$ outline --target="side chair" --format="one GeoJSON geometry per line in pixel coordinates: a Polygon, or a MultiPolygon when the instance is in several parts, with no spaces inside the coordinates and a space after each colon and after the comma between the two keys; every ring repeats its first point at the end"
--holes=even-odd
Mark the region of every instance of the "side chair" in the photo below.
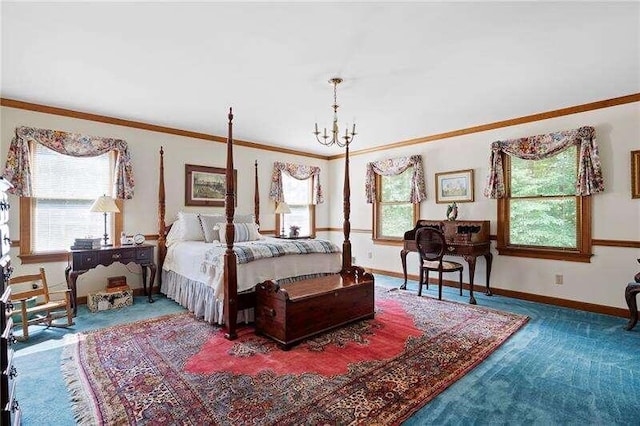
{"type": "Polygon", "coordinates": [[[443,233],[439,230],[433,228],[426,227],[418,229],[416,233],[416,244],[420,257],[420,277],[418,289],[418,296],[421,296],[423,284],[426,284],[428,289],[429,277],[429,272],[434,271],[438,272],[438,299],[442,300],[443,273],[459,272],[460,291],[460,295],[462,295],[463,282],[462,281],[463,265],[459,263],[450,261],[444,261],[443,258],[447,250],[447,244],[443,233]]]}
{"type": "Polygon", "coordinates": [[[39,274],[26,275],[14,277],[9,280],[9,285],[22,289],[23,291],[15,292],[12,290],[11,298],[15,308],[20,316],[23,333],[21,340],[27,340],[29,337],[29,325],[45,325],[48,327],[67,327],[74,325],[73,318],[73,311],[71,307],[70,289],[49,292],[44,268],[40,268],[39,274]],[[66,324],[62,323],[58,324],[54,323],[53,320],[66,317],[66,324]],[[30,302],[36,297],[35,303],[32,307],[30,302]],[[52,294],[57,296],[55,300],[51,299],[52,294]],[[15,306],[19,303],[19,309],[15,306]]]}

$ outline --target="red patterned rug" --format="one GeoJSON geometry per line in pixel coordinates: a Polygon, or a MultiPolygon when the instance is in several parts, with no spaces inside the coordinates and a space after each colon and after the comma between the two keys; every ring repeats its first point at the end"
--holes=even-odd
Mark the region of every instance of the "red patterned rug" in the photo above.
{"type": "Polygon", "coordinates": [[[242,329],[238,340],[227,342],[221,329],[194,319],[190,314],[177,314],[78,335],[78,339],[65,352],[62,367],[71,393],[78,422],[88,424],[392,424],[404,420],[483,360],[528,320],[523,316],[459,303],[437,300],[408,293],[376,288],[376,319],[362,321],[305,341],[286,352],[279,349],[272,341],[255,335],[250,328],[242,329]]]}

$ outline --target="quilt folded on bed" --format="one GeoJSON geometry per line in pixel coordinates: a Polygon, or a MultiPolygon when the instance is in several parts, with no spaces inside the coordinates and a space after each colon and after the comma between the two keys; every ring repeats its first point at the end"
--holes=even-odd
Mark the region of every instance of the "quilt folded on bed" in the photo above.
{"type": "MultiPolygon", "coordinates": [[[[336,245],[328,240],[316,239],[309,239],[305,240],[291,240],[273,241],[265,240],[255,241],[245,244],[234,245],[233,249],[236,255],[238,265],[256,260],[265,258],[278,257],[286,255],[300,255],[314,253],[340,253],[340,248],[336,245]]],[[[205,258],[203,264],[203,271],[210,267],[221,267],[226,246],[221,245],[209,249],[205,254],[205,258]]]]}

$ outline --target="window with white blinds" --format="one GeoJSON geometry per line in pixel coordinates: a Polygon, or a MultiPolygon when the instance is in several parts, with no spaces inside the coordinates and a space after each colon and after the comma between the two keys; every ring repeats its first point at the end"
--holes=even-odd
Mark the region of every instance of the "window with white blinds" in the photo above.
{"type": "Polygon", "coordinates": [[[288,232],[290,226],[294,225],[299,227],[299,235],[304,236],[312,235],[313,224],[311,222],[310,206],[312,203],[313,178],[302,180],[295,179],[286,173],[282,173],[283,193],[286,202],[290,208],[291,213],[285,215],[285,232],[288,232]]]}
{"type": "MultiPolygon", "coordinates": [[[[33,192],[32,203],[32,252],[58,251],[70,248],[75,238],[91,236],[96,238],[104,235],[104,216],[100,213],[93,213],[89,211],[92,204],[102,194],[112,194],[112,154],[108,153],[94,157],[76,157],[60,154],[38,143],[31,145],[32,159],[32,188],[33,192]]],[[[107,214],[107,229],[110,234],[112,215],[107,214]]]]}

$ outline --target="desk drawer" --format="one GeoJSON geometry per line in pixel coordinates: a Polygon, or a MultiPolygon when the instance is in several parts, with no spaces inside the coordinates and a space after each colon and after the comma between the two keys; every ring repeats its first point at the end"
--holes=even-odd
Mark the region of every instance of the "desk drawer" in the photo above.
{"type": "Polygon", "coordinates": [[[119,262],[123,264],[126,264],[130,262],[135,262],[136,256],[135,249],[119,249],[121,250],[105,251],[99,253],[99,263],[105,265],[109,265],[115,262],[119,262]]]}
{"type": "Polygon", "coordinates": [[[153,260],[153,247],[138,247],[136,250],[136,257],[138,261],[145,261],[152,262],[153,260]]]}
{"type": "Polygon", "coordinates": [[[92,252],[85,252],[73,253],[73,260],[74,270],[82,270],[91,269],[97,266],[98,262],[98,252],[92,252]]]}

